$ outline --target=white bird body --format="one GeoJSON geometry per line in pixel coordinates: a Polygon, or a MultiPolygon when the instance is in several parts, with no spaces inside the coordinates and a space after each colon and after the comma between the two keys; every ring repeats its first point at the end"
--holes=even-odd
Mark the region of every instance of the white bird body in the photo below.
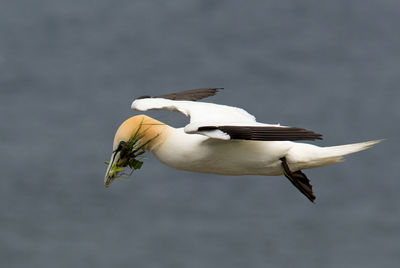
{"type": "Polygon", "coordinates": [[[340,146],[326,147],[321,147],[309,144],[286,141],[259,141],[210,139],[202,135],[185,133],[183,128],[170,128],[168,137],[161,145],[154,148],[151,151],[161,162],[169,166],[177,169],[203,173],[209,173],[223,175],[254,175],[275,176],[282,175],[281,158],[286,157],[289,166],[291,170],[298,170],[318,167],[340,162],[344,155],[366,149],[376,143],[375,141],[340,146]]]}
{"type": "Polygon", "coordinates": [[[205,173],[211,173],[223,175],[282,175],[279,159],[287,154],[294,143],[287,141],[259,141],[229,140],[211,139],[205,136],[197,134],[189,134],[185,133],[183,128],[173,128],[164,143],[151,151],[162,163],[177,169],[205,173]]]}
{"type": "Polygon", "coordinates": [[[174,128],[147,116],[143,115],[134,116],[125,121],[118,129],[114,139],[113,153],[105,178],[105,185],[108,186],[116,176],[110,174],[112,167],[126,167],[129,159],[121,159],[121,152],[128,142],[139,133],[141,137],[140,142],[145,150],[152,152],[162,163],[177,169],[203,173],[210,173],[224,175],[259,175],[270,176],[285,175],[291,183],[313,202],[315,198],[309,180],[301,170],[318,167],[340,162],[345,155],[363,150],[379,142],[379,140],[338,146],[324,147],[292,141],[321,139],[321,135],[305,129],[283,126],[276,124],[266,124],[257,122],[254,116],[240,108],[217,104],[191,101],[214,95],[218,88],[193,90],[152,98],[148,96],[134,100],[131,107],[136,110],[142,111],[163,109],[181,112],[190,118],[190,123],[183,128],[174,128]]]}

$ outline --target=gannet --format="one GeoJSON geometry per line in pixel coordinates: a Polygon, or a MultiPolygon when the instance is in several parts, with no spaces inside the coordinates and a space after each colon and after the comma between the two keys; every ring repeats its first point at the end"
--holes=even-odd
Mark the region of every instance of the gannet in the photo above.
{"type": "Polygon", "coordinates": [[[139,97],[133,101],[131,108],[138,111],[159,110],[179,111],[191,119],[188,125],[182,128],[175,128],[145,115],[137,115],[130,118],[121,124],[115,135],[113,145],[113,152],[105,176],[104,184],[107,188],[115,178],[110,171],[117,162],[122,160],[127,165],[121,153],[128,143],[135,136],[140,135],[140,140],[133,146],[152,153],[163,163],[176,169],[203,173],[209,173],[223,175],[251,175],[274,176],[284,175],[292,184],[312,202],[316,201],[311,183],[302,170],[319,167],[341,162],[346,155],[367,149],[381,140],[376,140],[339,146],[323,147],[293,141],[322,139],[322,135],[306,129],[273,124],[266,124],[257,122],[255,117],[244,110],[240,108],[217,104],[196,101],[214,95],[222,88],[201,88],[156,97],[146,96],[139,97]]]}

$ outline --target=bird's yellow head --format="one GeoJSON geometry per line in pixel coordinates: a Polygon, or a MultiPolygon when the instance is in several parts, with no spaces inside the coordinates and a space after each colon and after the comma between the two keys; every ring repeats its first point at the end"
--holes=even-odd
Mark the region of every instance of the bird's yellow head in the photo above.
{"type": "Polygon", "coordinates": [[[115,135],[113,145],[113,150],[110,162],[106,162],[108,167],[105,175],[104,184],[107,188],[111,184],[114,179],[121,176],[125,168],[129,167],[132,171],[141,167],[143,163],[140,159],[140,156],[147,150],[151,151],[159,146],[163,143],[169,132],[169,126],[159,121],[144,115],[139,115],[130,118],[123,122],[118,129],[115,135]]]}

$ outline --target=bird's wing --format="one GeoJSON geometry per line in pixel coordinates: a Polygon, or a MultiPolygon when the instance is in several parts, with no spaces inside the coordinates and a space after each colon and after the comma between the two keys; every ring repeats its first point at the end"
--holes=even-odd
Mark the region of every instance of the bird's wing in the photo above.
{"type": "Polygon", "coordinates": [[[321,139],[322,135],[304,129],[277,125],[264,124],[256,122],[256,118],[243,109],[235,107],[210,103],[199,102],[183,100],[188,98],[188,96],[197,96],[198,99],[213,95],[217,92],[216,88],[212,89],[204,89],[192,90],[155,97],[144,96],[133,101],[131,108],[139,111],[156,110],[164,110],[179,111],[190,118],[190,123],[184,127],[184,131],[189,134],[201,134],[215,139],[230,140],[238,139],[243,140],[275,141],[280,140],[308,140],[321,139]]]}
{"type": "Polygon", "coordinates": [[[152,97],[150,96],[142,96],[137,99],[154,98],[159,98],[175,100],[182,100],[195,101],[211,96],[213,96],[220,90],[224,88],[198,88],[200,89],[195,89],[178,92],[169,94],[152,97]]]}
{"type": "Polygon", "coordinates": [[[322,139],[322,135],[309,130],[293,127],[289,127],[277,125],[271,125],[263,124],[250,126],[237,124],[237,125],[208,126],[202,126],[198,128],[199,129],[193,133],[206,133],[216,131],[221,134],[225,134],[223,139],[238,140],[245,140],[268,141],[286,141],[305,140],[309,140],[322,139]]]}

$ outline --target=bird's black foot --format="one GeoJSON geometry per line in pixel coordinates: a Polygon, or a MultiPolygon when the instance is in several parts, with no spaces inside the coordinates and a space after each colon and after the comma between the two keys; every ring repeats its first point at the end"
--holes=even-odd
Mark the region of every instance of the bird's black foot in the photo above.
{"type": "Polygon", "coordinates": [[[312,190],[312,185],[311,185],[309,180],[303,172],[299,170],[299,171],[294,172],[290,171],[285,157],[284,157],[280,159],[282,162],[283,174],[284,172],[285,177],[289,179],[292,184],[302,193],[312,202],[314,203],[316,198],[312,190]]]}

